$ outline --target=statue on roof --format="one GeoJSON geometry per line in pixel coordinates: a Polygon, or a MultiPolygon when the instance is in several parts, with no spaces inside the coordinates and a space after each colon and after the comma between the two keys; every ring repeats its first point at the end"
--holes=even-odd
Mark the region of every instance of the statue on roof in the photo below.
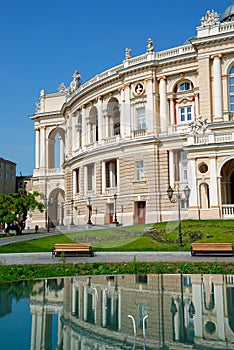
{"type": "Polygon", "coordinates": [[[202,17],[200,23],[201,21],[201,26],[205,26],[214,25],[218,23],[219,23],[219,14],[213,10],[212,11],[208,10],[206,13],[206,15],[202,17]]]}
{"type": "Polygon", "coordinates": [[[73,76],[73,80],[70,84],[69,88],[69,92],[72,93],[80,87],[82,83],[81,78],[81,77],[80,73],[76,70],[74,70],[73,76]]]}
{"type": "Polygon", "coordinates": [[[147,45],[146,52],[153,52],[154,51],[154,47],[152,39],[149,38],[147,41],[147,45]]]}
{"type": "Polygon", "coordinates": [[[133,51],[129,48],[126,48],[125,53],[125,58],[126,60],[131,58],[131,51],[133,51]]]}

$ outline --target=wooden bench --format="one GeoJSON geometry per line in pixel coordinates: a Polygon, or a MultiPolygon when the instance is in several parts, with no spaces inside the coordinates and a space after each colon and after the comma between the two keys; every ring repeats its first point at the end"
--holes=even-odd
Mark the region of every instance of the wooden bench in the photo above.
{"type": "Polygon", "coordinates": [[[211,242],[193,242],[191,245],[191,254],[192,256],[199,255],[222,255],[224,256],[229,255],[233,256],[233,250],[232,243],[220,242],[215,243],[211,242]]]}
{"type": "Polygon", "coordinates": [[[91,244],[89,243],[56,243],[53,248],[52,251],[52,257],[55,256],[61,256],[62,253],[66,254],[64,255],[76,256],[85,254],[93,257],[94,256],[94,252],[92,250],[91,244]]]}

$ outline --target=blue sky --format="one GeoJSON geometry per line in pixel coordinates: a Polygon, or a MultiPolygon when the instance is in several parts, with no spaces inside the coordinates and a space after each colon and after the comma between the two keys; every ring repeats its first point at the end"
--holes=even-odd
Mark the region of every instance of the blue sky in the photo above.
{"type": "Polygon", "coordinates": [[[136,56],[145,52],[147,39],[152,38],[156,52],[183,44],[188,38],[196,34],[196,28],[200,23],[200,18],[205,15],[206,11],[213,9],[221,15],[234,1],[207,0],[193,1],[181,0],[176,2],[171,0],[164,1],[148,0],[120,0],[116,1],[102,0],[72,0],[68,1],[56,0],[13,0],[1,1],[0,12],[0,43],[1,47],[0,64],[0,81],[1,126],[0,157],[14,161],[17,165],[17,174],[29,175],[33,173],[34,163],[34,134],[33,123],[29,118],[35,111],[35,107],[41,88],[47,93],[57,91],[61,82],[68,86],[71,80],[74,69],[79,71],[84,82],[104,70],[121,63],[124,59],[126,46],[132,49],[132,56],[136,56]]]}

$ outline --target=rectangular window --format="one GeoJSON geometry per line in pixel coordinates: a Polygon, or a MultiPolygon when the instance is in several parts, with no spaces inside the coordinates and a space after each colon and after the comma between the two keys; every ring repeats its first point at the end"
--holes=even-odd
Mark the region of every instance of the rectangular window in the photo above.
{"type": "Polygon", "coordinates": [[[186,152],[182,152],[181,155],[181,180],[184,181],[188,180],[188,165],[187,154],[186,152]]]}
{"type": "Polygon", "coordinates": [[[117,186],[117,162],[116,160],[113,160],[106,162],[105,166],[106,172],[106,187],[108,188],[112,188],[117,186]]]}
{"type": "Polygon", "coordinates": [[[78,193],[80,192],[79,185],[80,172],[79,169],[76,169],[75,172],[75,182],[76,190],[75,188],[77,194],[78,193]]]}
{"type": "Polygon", "coordinates": [[[144,179],[144,164],[143,160],[139,160],[141,161],[137,161],[136,164],[136,181],[143,181],[144,179]]]}
{"type": "Polygon", "coordinates": [[[179,113],[180,121],[182,123],[192,121],[193,117],[192,116],[192,106],[188,106],[184,107],[180,107],[179,109],[179,113]]]}
{"type": "Polygon", "coordinates": [[[233,112],[234,112],[234,95],[231,95],[230,98],[230,111],[233,112]]]}
{"type": "Polygon", "coordinates": [[[87,190],[90,191],[94,190],[94,165],[89,165],[87,168],[87,173],[88,179],[87,183],[88,187],[87,185],[87,190]]]}
{"type": "Polygon", "coordinates": [[[147,305],[143,303],[139,303],[138,306],[138,327],[139,329],[143,329],[143,321],[144,323],[144,328],[147,329],[148,327],[148,325],[147,318],[144,317],[148,315],[148,309],[147,305]]]}
{"type": "Polygon", "coordinates": [[[146,129],[146,120],[145,111],[145,107],[140,107],[136,109],[137,129],[137,130],[146,129]]]}

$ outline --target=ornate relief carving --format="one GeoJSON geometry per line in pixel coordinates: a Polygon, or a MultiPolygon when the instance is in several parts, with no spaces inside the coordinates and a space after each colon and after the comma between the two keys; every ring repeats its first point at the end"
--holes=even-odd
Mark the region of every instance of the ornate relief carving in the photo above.
{"type": "Polygon", "coordinates": [[[134,94],[135,96],[139,96],[143,94],[144,92],[144,84],[142,82],[138,82],[138,84],[137,82],[134,88],[134,94]]]}
{"type": "Polygon", "coordinates": [[[208,128],[208,118],[205,118],[201,116],[199,116],[196,121],[193,122],[189,124],[190,129],[190,133],[195,135],[196,134],[202,133],[204,134],[208,128]]]}

